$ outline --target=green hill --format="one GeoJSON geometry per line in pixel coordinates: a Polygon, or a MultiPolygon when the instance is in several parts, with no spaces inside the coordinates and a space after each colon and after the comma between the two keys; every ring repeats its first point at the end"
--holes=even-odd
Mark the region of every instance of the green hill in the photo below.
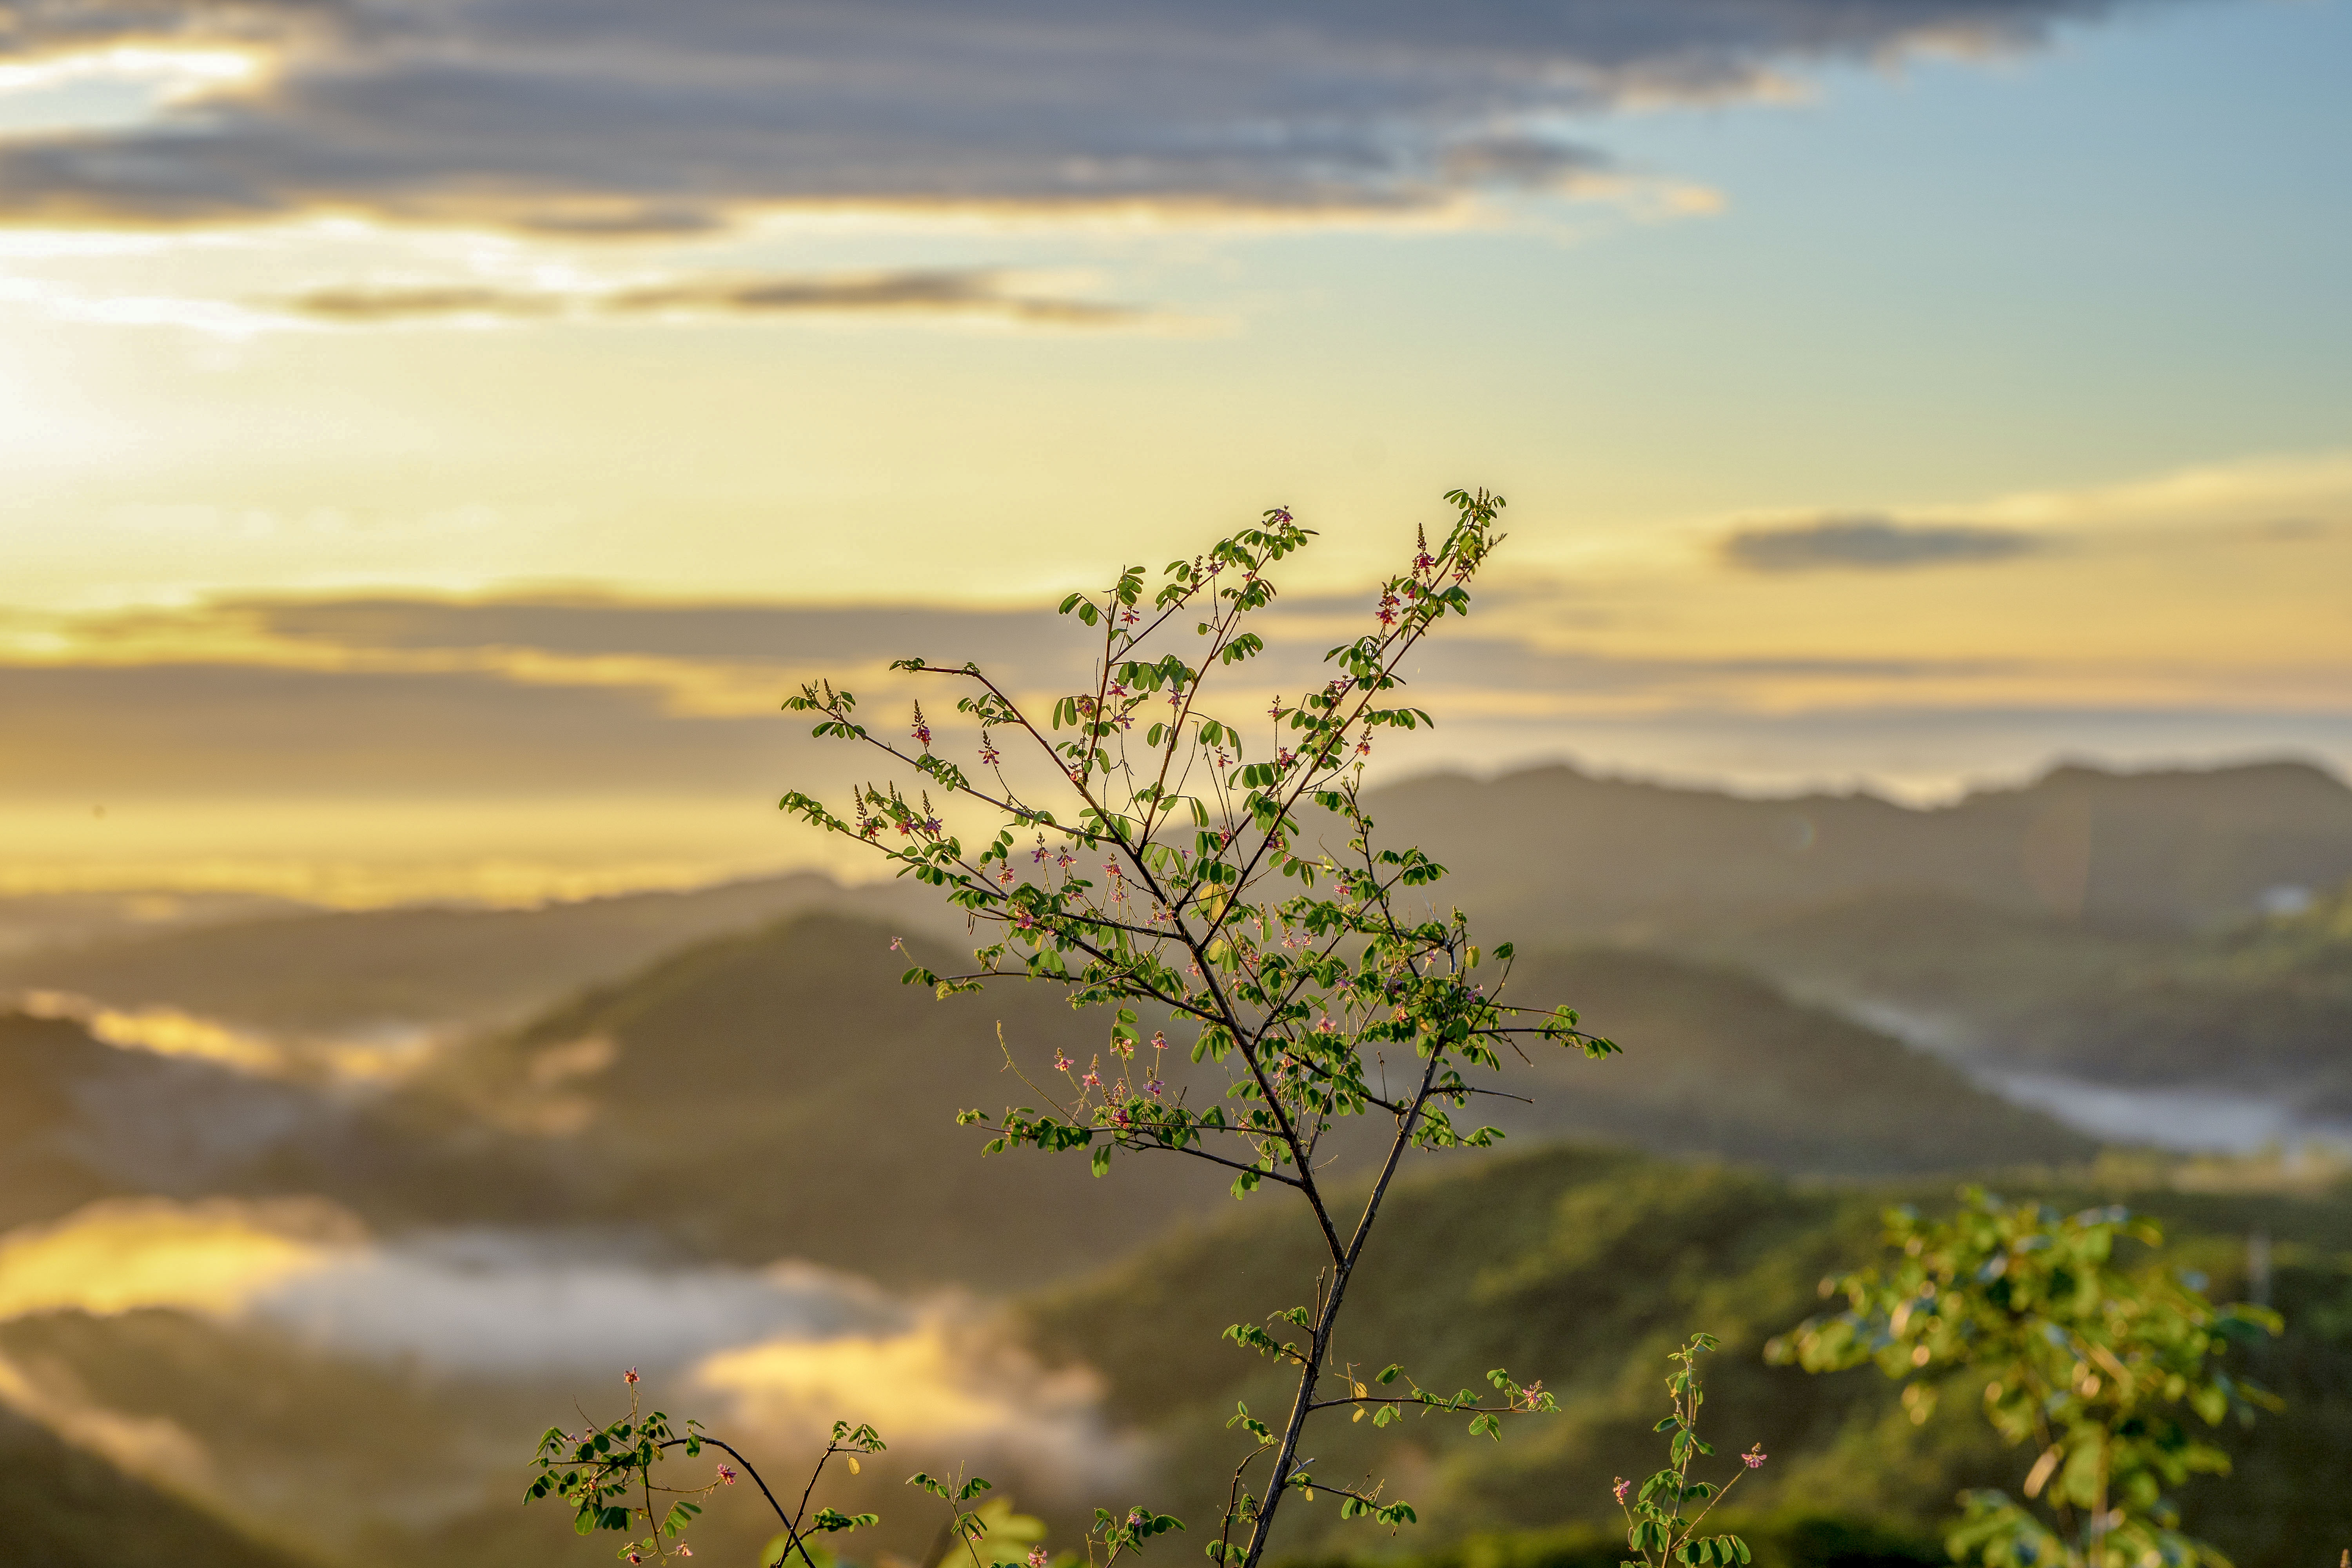
{"type": "MultiPolygon", "coordinates": [[[[1874,1246],[1876,1211],[1889,1200],[1948,1201],[1948,1186],[1824,1190],[1716,1168],[1666,1165],[1632,1154],[1559,1147],[1402,1184],[1363,1266],[1339,1351],[1367,1371],[1398,1359],[1432,1388],[1477,1387],[1490,1366],[1544,1380],[1563,1413],[1510,1427],[1501,1447],[1464,1436],[1460,1418],[1410,1421],[1386,1432],[1330,1419],[1311,1443],[1318,1471],[1390,1478],[1424,1521],[1411,1542],[1398,1542],[1304,1509],[1277,1548],[1293,1556],[1431,1549],[1486,1531],[1606,1528],[1611,1479],[1652,1460],[1664,1352],[1695,1329],[1718,1333],[1724,1345],[1709,1367],[1708,1428],[1727,1453],[1760,1441],[1772,1461],[1742,1489],[1744,1509],[1759,1515],[1810,1513],[1876,1520],[1907,1539],[1932,1528],[1962,1485],[2014,1485],[2020,1456],[1998,1448],[1966,1399],[1948,1400],[1926,1426],[1914,1427],[1874,1369],[1819,1379],[1761,1363],[1762,1343],[1817,1307],[1816,1280],[1864,1259],[1874,1246]]],[[[2255,1373],[2288,1397],[2288,1413],[2221,1438],[2239,1457],[2238,1477],[2195,1481],[2182,1495],[2189,1524],[2251,1568],[2318,1563],[2352,1531],[2352,1495],[2309,1481],[2352,1467],[2352,1216],[2343,1202],[2107,1190],[2096,1185],[2049,1193],[2064,1205],[2123,1198],[2168,1220],[2175,1261],[2207,1271],[2222,1299],[2244,1292],[2245,1235],[2259,1227],[2276,1242],[2273,1290],[2291,1326],[2285,1340],[2252,1352],[2255,1373]]],[[[1310,1287],[1320,1254],[1313,1233],[1271,1199],[1212,1226],[1190,1228],[1116,1269],[1026,1302],[1025,1331],[1041,1355],[1090,1363],[1105,1376],[1115,1412],[1153,1433],[1161,1448],[1164,1506],[1186,1518],[1213,1518],[1234,1450],[1225,1422],[1236,1402],[1281,1408],[1284,1381],[1257,1358],[1219,1340],[1223,1326],[1294,1305],[1310,1287]]]]}
{"type": "MultiPolygon", "coordinates": [[[[808,914],[751,934],[705,942],[561,1006],[470,1054],[440,1086],[484,1116],[529,1131],[562,1179],[567,1209],[611,1223],[647,1225],[707,1254],[753,1263],[788,1256],[856,1269],[885,1279],[1014,1284],[1109,1258],[1224,1188],[1171,1161],[1147,1176],[1134,1161],[1096,1182],[1062,1162],[979,1156],[980,1136],[952,1121],[961,1108],[1043,1102],[1006,1068],[998,1027],[1034,1075],[1057,1047],[1084,1062],[1103,1047],[1109,1020],[1072,1012],[1055,989],[1017,985],[944,1002],[898,981],[911,957],[893,951],[891,928],[829,914],[808,914]]],[[[947,953],[913,942],[914,956],[947,968],[947,953]]]]}
{"type": "MultiPolygon", "coordinates": [[[[980,1160],[978,1137],[951,1125],[957,1109],[1043,1102],[1006,1068],[997,1026],[1033,1078],[1057,1047],[1083,1063],[1102,1047],[1108,1018],[1071,1013],[1057,989],[1016,984],[944,1002],[898,982],[910,958],[948,969],[950,955],[919,940],[895,953],[888,927],[814,912],[757,932],[705,942],[561,1007],[470,1054],[440,1086],[484,1117],[534,1134],[563,1176],[568,1209],[656,1226],[702,1251],[751,1262],[793,1255],[890,1278],[1007,1283],[1106,1259],[1223,1192],[1218,1173],[1171,1155],[1118,1160],[1104,1181],[1070,1180],[1076,1167],[1030,1153],[980,1160]]],[[[1481,1100],[1477,1115],[1524,1137],[1576,1131],[1668,1153],[1748,1162],[1799,1173],[1864,1173],[2087,1159],[2095,1146],[2042,1117],[1979,1093],[1948,1067],[1828,1013],[1798,1006],[1756,980],[1651,955],[1585,951],[1534,957],[1519,965],[1511,994],[1528,1002],[1570,1001],[1630,1048],[1601,1064],[1554,1050],[1517,1079],[1535,1107],[1481,1100]]]]}
{"type": "Polygon", "coordinates": [[[1611,1141],[1676,1156],[1711,1158],[1803,1173],[1869,1174],[2068,1163],[2091,1158],[2096,1143],[2047,1118],[1979,1089],[1952,1067],[1824,1009],[1801,1005],[1752,975],[1648,953],[1588,949],[1533,954],[1514,971],[1509,995],[1529,1003],[1565,999],[1579,1009],[1587,1026],[1624,1045],[1624,1055],[1596,1063],[1554,1052],[1536,1058],[1532,1110],[1481,1108],[1481,1114],[1513,1131],[1611,1141]]]}
{"type": "Polygon", "coordinates": [[[0,1560],[31,1568],[301,1568],[301,1559],[247,1537],[194,1507],[122,1472],[105,1460],[65,1443],[47,1429],[0,1405],[0,1518],[7,1521],[0,1560]]]}
{"type": "Polygon", "coordinates": [[[1767,919],[1687,943],[1693,950],[1751,965],[1813,995],[1909,1013],[1958,1052],[2096,1079],[2161,1083],[2226,1081],[2234,1090],[2276,1092],[2315,1116],[2352,1117],[2352,885],[2295,914],[2242,920],[2205,933],[2126,936],[2100,932],[2053,916],[2003,910],[1940,895],[1867,894],[1767,919]]]}

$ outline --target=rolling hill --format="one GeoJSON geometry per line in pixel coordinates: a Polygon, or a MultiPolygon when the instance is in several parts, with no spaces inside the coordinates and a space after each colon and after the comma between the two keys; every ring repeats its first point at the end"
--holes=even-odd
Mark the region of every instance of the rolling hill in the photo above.
{"type": "MultiPolygon", "coordinates": [[[[1076,1166],[1029,1152],[981,1161],[977,1137],[952,1127],[957,1109],[1043,1102],[1006,1069],[997,1027],[1033,1076],[1055,1047],[1083,1062],[1102,1046],[1107,1018],[1070,1013],[1056,989],[1018,984],[943,1003],[898,980],[909,957],[946,969],[949,954],[918,940],[897,954],[888,926],[812,912],[749,935],[714,939],[575,1000],[457,1060],[425,1092],[451,1094],[479,1116],[537,1137],[578,1211],[656,1227],[703,1251],[742,1261],[799,1256],[900,1281],[929,1278],[998,1285],[1099,1261],[1150,1236],[1173,1216],[1218,1202],[1224,1177],[1171,1155],[1118,1160],[1103,1182],[1070,1181],[1076,1166]]],[[[1530,1001],[1572,1000],[1629,1048],[1602,1064],[1556,1050],[1517,1077],[1535,1108],[1481,1100],[1479,1114],[1521,1138],[1578,1132],[1680,1155],[1737,1160],[1793,1172],[1846,1174],[2074,1161],[2095,1152],[2088,1140],[1976,1090],[1949,1068],[1829,1013],[1797,1006],[1761,982],[1651,954],[1584,951],[1538,956],[1521,963],[1511,994],[1530,1001]]],[[[1171,1050],[1171,1085],[1186,1082],[1171,1050]]]]}
{"type": "MultiPolygon", "coordinates": [[[[1300,1510],[1276,1551],[1318,1560],[1444,1548],[1475,1531],[1607,1529],[1610,1479],[1655,1461],[1664,1353],[1695,1330],[1718,1334],[1723,1348],[1707,1364],[1706,1430],[1727,1454],[1760,1441],[1772,1462],[1742,1489],[1748,1515],[1831,1514],[1927,1534],[1963,1485],[2012,1485],[2028,1457],[1999,1449],[1967,1398],[1948,1399],[1916,1428],[1874,1369],[1818,1378],[1761,1363],[1762,1344],[1817,1308],[1819,1279],[1869,1259],[1885,1203],[1948,1203],[1941,1184],[1823,1188],[1712,1167],[1673,1166],[1625,1152],[1559,1147],[1424,1173],[1397,1189],[1362,1266],[1338,1353],[1364,1371],[1398,1360],[1429,1388],[1480,1387],[1489,1367],[1542,1379],[1563,1410],[1510,1426],[1500,1447],[1465,1435],[1463,1417],[1416,1419],[1385,1432],[1328,1416],[1311,1439],[1318,1473],[1391,1479],[1423,1523],[1402,1542],[1320,1510],[1300,1510]]],[[[1226,1424],[1236,1404],[1282,1409],[1286,1383],[1265,1362],[1220,1339],[1224,1327],[1297,1304],[1323,1258],[1317,1237],[1288,1207],[1270,1201],[1189,1229],[1100,1276],[1029,1298],[1021,1311],[1038,1353],[1093,1365],[1107,1380],[1112,1410],[1152,1433],[1166,1458],[1155,1503],[1191,1521],[1215,1518],[1236,1446],[1226,1424]]],[[[2340,1262],[2352,1233],[2341,1199],[2224,1198],[2102,1185],[2025,1184],[2064,1207],[2121,1199],[2165,1219],[2174,1262],[2205,1271],[2219,1300],[2245,1291],[2246,1234],[2259,1229],[2275,1243],[2272,1289],[2290,1329],[2250,1370],[2285,1394],[2287,1414],[2220,1435],[2240,1467],[2231,1480],[2197,1479],[2181,1495],[2189,1529],[2209,1535],[2243,1568],[2283,1568],[2320,1559],[2352,1531],[2352,1496],[2312,1494],[2305,1479],[2352,1466],[2352,1293],[2340,1262]]],[[[1552,1559],[1504,1542],[1441,1561],[1538,1563],[1552,1559]]]]}
{"type": "Polygon", "coordinates": [[[305,1568],[303,1559],[243,1534],[193,1506],[121,1471],[103,1459],[67,1444],[51,1432],[0,1404],[0,1517],[7,1520],[5,1560],[37,1568],[305,1568]]]}
{"type": "Polygon", "coordinates": [[[2270,1092],[2316,1119],[2352,1119],[2352,885],[2294,913],[2245,919],[2211,932],[2119,937],[2053,916],[2010,911],[1937,895],[1869,894],[1772,917],[1684,943],[1689,950],[1772,973],[1798,991],[1867,1013],[1882,1008],[1911,1016],[1951,1055],[2105,1081],[2155,1084],[2227,1082],[2236,1092],[2270,1092]]]}

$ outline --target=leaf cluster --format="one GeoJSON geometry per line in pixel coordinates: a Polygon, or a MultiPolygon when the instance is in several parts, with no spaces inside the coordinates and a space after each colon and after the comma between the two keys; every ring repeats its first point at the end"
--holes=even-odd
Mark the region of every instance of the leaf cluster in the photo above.
{"type": "Polygon", "coordinates": [[[1652,1430],[1668,1435],[1668,1464],[1638,1486],[1619,1478],[1613,1491],[1627,1522],[1627,1548],[1638,1555],[1621,1568],[1667,1568],[1671,1563],[1691,1568],[1733,1568],[1750,1563],[1752,1553],[1746,1542],[1735,1534],[1700,1535],[1698,1526],[1743,1476],[1765,1462],[1759,1445],[1741,1457],[1744,1467],[1721,1484],[1691,1479],[1693,1462],[1716,1451],[1698,1436],[1698,1415],[1706,1396],[1696,1363],[1699,1356],[1718,1347],[1715,1336],[1698,1332],[1671,1355],[1674,1370],[1666,1380],[1672,1409],[1652,1430]]]}
{"type": "Polygon", "coordinates": [[[2199,1277],[2117,1256],[2162,1245],[2159,1227],[2116,1205],[2064,1215],[2037,1201],[2011,1204],[1973,1186],[1952,1218],[1930,1221],[1907,1205],[1885,1215],[1889,1261],[1822,1284],[1823,1295],[1843,1295],[1846,1310],[1809,1320],[1769,1349],[1773,1358],[1822,1372],[1872,1362],[1904,1384],[1904,1405],[1923,1423],[1948,1382],[1977,1386],[1985,1415],[2006,1442],[2035,1450],[2017,1502],[1998,1490],[1969,1493],[1949,1543],[1956,1556],[1996,1568],[2137,1568],[2144,1563],[2227,1565],[2210,1545],[2181,1534],[2169,1492],[2196,1473],[2227,1473],[2228,1456],[2189,1425],[2189,1416],[2209,1427],[2277,1403],[2260,1386],[2235,1378],[2221,1363],[2227,1347],[2278,1331],[2279,1318],[2265,1308],[2210,1303],[2199,1277]]]}

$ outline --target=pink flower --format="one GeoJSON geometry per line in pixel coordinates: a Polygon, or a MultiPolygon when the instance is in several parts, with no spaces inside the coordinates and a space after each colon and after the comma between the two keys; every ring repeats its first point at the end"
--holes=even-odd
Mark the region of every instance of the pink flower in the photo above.
{"type": "Polygon", "coordinates": [[[1055,1053],[1054,1064],[1055,1070],[1066,1072],[1074,1065],[1073,1060],[1057,1049],[1055,1053]]]}
{"type": "Polygon", "coordinates": [[[690,1545],[680,1542],[676,1550],[676,1554],[679,1556],[688,1557],[694,1555],[690,1545]]]}
{"type": "Polygon", "coordinates": [[[1014,873],[1010,867],[1006,867],[1000,871],[997,879],[1001,885],[1009,887],[1013,884],[1015,879],[1014,873]]]}
{"type": "Polygon", "coordinates": [[[1769,1457],[1762,1452],[1759,1443],[1749,1451],[1739,1456],[1749,1470],[1759,1469],[1769,1457]]]}
{"type": "Polygon", "coordinates": [[[1268,710],[1270,717],[1277,720],[1281,717],[1282,711],[1279,696],[1277,694],[1272,700],[1268,710]]]}
{"type": "Polygon", "coordinates": [[[640,1381],[639,1373],[636,1368],[632,1367],[625,1370],[623,1375],[625,1384],[635,1385],[640,1381]]]}
{"type": "Polygon", "coordinates": [[[1120,681],[1113,680],[1108,688],[1108,693],[1111,697],[1123,699],[1129,695],[1128,690],[1120,681]]]}
{"type": "Polygon", "coordinates": [[[1001,753],[988,742],[984,739],[979,752],[980,761],[985,765],[993,767],[1001,763],[1001,753]]]}
{"type": "Polygon", "coordinates": [[[1040,1545],[1031,1548],[1026,1559],[1029,1568],[1046,1568],[1050,1559],[1045,1548],[1040,1545]]]}
{"type": "Polygon", "coordinates": [[[1161,1097],[1165,1086],[1160,1081],[1155,1078],[1147,1080],[1143,1086],[1145,1092],[1155,1098],[1161,1097]]]}
{"type": "Polygon", "coordinates": [[[1088,1072],[1082,1077],[1081,1083],[1090,1088],[1100,1088],[1101,1080],[1097,1072],[1094,1069],[1090,1068],[1088,1072]]]}
{"type": "Polygon", "coordinates": [[[717,1466],[717,1476],[722,1483],[732,1486],[738,1479],[737,1472],[725,1463],[721,1463],[717,1466]]]}
{"type": "Polygon", "coordinates": [[[1621,1505],[1624,1503],[1631,1488],[1631,1482],[1620,1477],[1615,1481],[1612,1489],[1613,1497],[1621,1505]]]}
{"type": "Polygon", "coordinates": [[[626,1554],[626,1561],[633,1564],[642,1563],[643,1560],[641,1553],[635,1550],[631,1550],[626,1554]]]}
{"type": "Polygon", "coordinates": [[[1168,1043],[1165,1038],[1163,1032],[1156,1031],[1150,1043],[1154,1051],[1165,1050],[1168,1043]]]}

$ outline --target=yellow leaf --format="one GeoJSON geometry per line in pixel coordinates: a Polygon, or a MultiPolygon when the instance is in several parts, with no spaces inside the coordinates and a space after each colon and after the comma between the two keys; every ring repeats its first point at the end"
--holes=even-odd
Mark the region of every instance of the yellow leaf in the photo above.
{"type": "Polygon", "coordinates": [[[1352,1413],[1351,1421],[1360,1421],[1363,1419],[1366,1412],[1363,1407],[1360,1406],[1352,1413]]]}
{"type": "Polygon", "coordinates": [[[860,1467],[858,1459],[854,1456],[848,1456],[847,1460],[848,1468],[852,1474],[860,1473],[860,1467]]]}

